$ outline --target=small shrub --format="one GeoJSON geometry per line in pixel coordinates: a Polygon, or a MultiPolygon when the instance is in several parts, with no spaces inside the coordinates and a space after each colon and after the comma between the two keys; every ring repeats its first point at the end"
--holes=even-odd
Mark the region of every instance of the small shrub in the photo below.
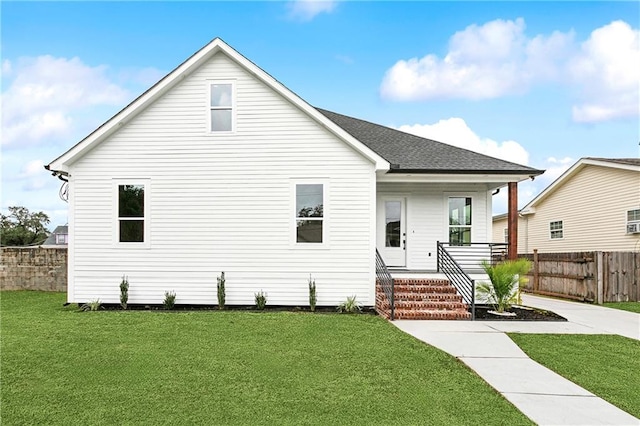
{"type": "Polygon", "coordinates": [[[97,311],[101,309],[102,305],[101,301],[99,299],[95,299],[91,301],[83,304],[80,308],[83,311],[97,311]]]}
{"type": "Polygon", "coordinates": [[[349,297],[348,296],[346,301],[340,304],[337,308],[338,312],[343,313],[355,313],[361,311],[361,307],[359,303],[357,302],[355,294],[354,296],[349,297]]]}
{"type": "Polygon", "coordinates": [[[528,273],[531,268],[531,262],[525,259],[519,259],[514,261],[508,261],[502,262],[494,266],[485,261],[482,262],[482,267],[489,277],[490,282],[483,282],[477,285],[477,289],[478,293],[485,296],[490,304],[493,304],[496,310],[501,313],[510,308],[512,303],[516,302],[519,296],[519,286],[525,279],[523,276],[528,273]]]}
{"type": "Polygon", "coordinates": [[[127,309],[128,295],[129,284],[128,279],[125,275],[123,275],[122,280],[120,284],[120,303],[121,307],[125,310],[127,309]]]}
{"type": "Polygon", "coordinates": [[[166,291],[165,293],[165,297],[163,302],[163,306],[165,310],[170,310],[174,308],[175,304],[176,297],[176,293],[173,291],[166,291]]]}
{"type": "Polygon", "coordinates": [[[317,300],[316,291],[316,285],[315,280],[312,279],[311,275],[310,275],[308,283],[309,291],[309,305],[311,312],[314,312],[315,310],[317,300]]]}
{"type": "Polygon", "coordinates": [[[265,307],[267,303],[267,295],[265,292],[261,291],[257,293],[255,293],[255,305],[258,310],[264,310],[265,307]]]}
{"type": "Polygon", "coordinates": [[[221,276],[217,277],[217,289],[218,309],[223,310],[225,306],[225,300],[226,296],[225,291],[225,273],[223,272],[222,271],[221,276]]]}

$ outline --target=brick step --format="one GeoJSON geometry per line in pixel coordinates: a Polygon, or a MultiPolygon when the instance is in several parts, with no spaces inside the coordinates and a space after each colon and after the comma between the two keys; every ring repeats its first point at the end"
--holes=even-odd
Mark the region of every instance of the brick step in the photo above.
{"type": "Polygon", "coordinates": [[[459,294],[455,293],[416,293],[403,292],[399,293],[395,293],[394,297],[396,301],[402,300],[409,301],[449,301],[458,302],[463,300],[459,294]]]}
{"type": "MultiPolygon", "coordinates": [[[[396,300],[395,305],[396,310],[467,310],[467,305],[462,302],[440,301],[400,301],[396,300]]],[[[388,303],[383,303],[381,307],[385,307],[388,303]]]]}
{"type": "Polygon", "coordinates": [[[395,285],[432,285],[441,286],[450,285],[449,280],[445,279],[421,278],[395,278],[394,281],[395,285]]]}
{"type": "Polygon", "coordinates": [[[457,320],[470,319],[471,315],[469,311],[463,310],[411,310],[395,310],[394,315],[395,319],[420,320],[457,320]]]}
{"type": "Polygon", "coordinates": [[[395,285],[394,288],[394,292],[397,293],[409,292],[414,293],[456,293],[456,289],[451,285],[395,285]]]}

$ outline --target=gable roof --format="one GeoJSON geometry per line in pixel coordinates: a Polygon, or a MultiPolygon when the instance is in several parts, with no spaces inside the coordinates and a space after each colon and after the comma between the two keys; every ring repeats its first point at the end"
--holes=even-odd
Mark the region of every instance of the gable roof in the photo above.
{"type": "Polygon", "coordinates": [[[120,127],[127,123],[217,53],[223,53],[252,75],[282,96],[355,150],[375,164],[377,170],[388,170],[390,164],[380,156],[330,120],[255,64],[243,56],[219,38],[215,38],[172,71],[141,95],[78,143],[46,166],[45,169],[53,171],[55,175],[65,175],[68,171],[68,165],[76,161],[94,147],[107,138],[120,127]]]}
{"type": "Polygon", "coordinates": [[[506,161],[440,142],[425,138],[373,123],[322,109],[317,109],[323,114],[388,161],[391,165],[391,172],[414,173],[475,174],[511,174],[531,176],[541,175],[544,171],[506,161]]]}
{"type": "Polygon", "coordinates": [[[56,235],[68,235],[68,226],[66,225],[63,226],[61,225],[56,227],[54,231],[49,235],[42,245],[45,246],[65,246],[68,244],[66,243],[62,244],[58,244],[57,241],[56,235]]]}
{"type": "MultiPolygon", "coordinates": [[[[520,210],[521,214],[530,214],[535,212],[535,206],[548,197],[560,187],[586,166],[596,166],[617,169],[635,171],[640,173],[640,158],[612,158],[590,157],[584,157],[579,160],[547,187],[524,207],[520,210]]],[[[639,176],[640,183],[640,174],[639,176]]]]}
{"type": "Polygon", "coordinates": [[[450,145],[417,136],[384,126],[313,107],[219,38],[215,39],[194,54],[145,92],[82,140],[45,167],[56,175],[66,175],[70,164],[76,161],[136,116],[213,56],[220,52],[226,55],[240,66],[290,102],[355,150],[375,164],[377,170],[400,173],[475,174],[513,175],[531,177],[539,175],[544,171],[502,160],[450,145]]]}

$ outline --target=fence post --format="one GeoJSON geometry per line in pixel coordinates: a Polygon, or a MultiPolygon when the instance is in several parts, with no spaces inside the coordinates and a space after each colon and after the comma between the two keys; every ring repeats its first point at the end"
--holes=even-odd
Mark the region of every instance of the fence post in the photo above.
{"type": "Polygon", "coordinates": [[[599,305],[603,304],[604,296],[603,292],[604,288],[604,255],[602,251],[596,251],[596,266],[597,286],[597,290],[596,303],[599,305]]]}
{"type": "Polygon", "coordinates": [[[539,289],[539,268],[538,253],[538,249],[534,249],[533,252],[533,271],[534,275],[533,280],[533,291],[534,293],[538,291],[539,289]]]}

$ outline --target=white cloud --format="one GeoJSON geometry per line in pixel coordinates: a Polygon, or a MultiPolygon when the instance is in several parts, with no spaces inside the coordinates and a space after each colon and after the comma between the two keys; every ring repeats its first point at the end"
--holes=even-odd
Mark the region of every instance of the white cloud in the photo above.
{"type": "Polygon", "coordinates": [[[500,142],[487,138],[483,138],[479,136],[471,130],[463,119],[454,117],[449,119],[441,120],[434,124],[424,124],[404,125],[399,127],[399,130],[414,134],[420,136],[477,152],[494,157],[525,165],[529,163],[529,154],[519,143],[511,140],[500,142]]]}
{"type": "Polygon", "coordinates": [[[385,98],[396,100],[420,100],[440,98],[488,99],[516,93],[524,93],[535,80],[552,78],[556,74],[552,59],[561,57],[571,43],[574,34],[555,32],[549,37],[540,35],[530,40],[524,33],[525,23],[521,17],[514,21],[494,20],[481,26],[471,25],[464,30],[456,33],[449,39],[449,49],[447,55],[442,59],[432,53],[423,57],[399,61],[385,74],[381,87],[381,95],[385,98]]]}
{"type": "Polygon", "coordinates": [[[540,177],[547,185],[553,182],[576,162],[576,160],[570,157],[565,157],[561,159],[558,159],[554,157],[549,157],[546,161],[545,167],[546,173],[540,177]]]}
{"type": "Polygon", "coordinates": [[[337,1],[329,0],[296,0],[288,3],[289,18],[300,21],[305,22],[311,21],[318,15],[322,13],[331,13],[337,7],[337,1]]]}
{"type": "Polygon", "coordinates": [[[577,97],[571,113],[576,122],[594,122],[640,116],[640,31],[623,21],[615,21],[593,31],[587,40],[579,44],[574,41],[575,35],[573,31],[564,32],[556,31],[548,35],[526,36],[524,19],[519,18],[514,21],[495,20],[480,26],[472,25],[450,37],[447,55],[441,58],[434,54],[399,61],[386,72],[380,87],[381,97],[401,101],[411,101],[433,99],[488,99],[528,92],[533,86],[548,83],[561,84],[577,97]]]}
{"type": "Polygon", "coordinates": [[[569,76],[579,84],[581,103],[573,106],[573,117],[576,122],[598,122],[617,118],[634,117],[639,116],[640,94],[640,31],[621,21],[615,21],[607,25],[599,28],[592,32],[588,40],[582,43],[579,53],[569,62],[569,76]]]}
{"type": "Polygon", "coordinates": [[[89,107],[104,105],[120,105],[130,98],[129,92],[107,78],[105,66],[92,67],[84,64],[78,58],[66,59],[46,55],[33,58],[20,58],[15,64],[5,60],[3,64],[3,73],[6,69],[15,77],[2,96],[2,146],[21,146],[38,144],[53,138],[57,139],[68,136],[73,125],[73,113],[89,107]]]}

